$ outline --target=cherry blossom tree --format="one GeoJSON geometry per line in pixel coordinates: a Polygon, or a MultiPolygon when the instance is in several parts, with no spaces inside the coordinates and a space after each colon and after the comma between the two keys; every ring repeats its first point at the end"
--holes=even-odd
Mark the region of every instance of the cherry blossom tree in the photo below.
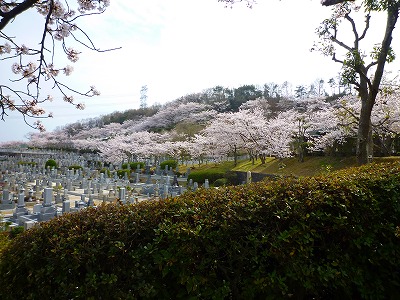
{"type": "Polygon", "coordinates": [[[119,144],[120,141],[121,140],[117,139],[111,142],[110,140],[104,141],[99,141],[96,143],[96,147],[99,152],[100,157],[106,161],[108,162],[115,163],[121,163],[124,161],[128,161],[129,157],[129,156],[125,150],[124,152],[124,144],[119,144]]]}
{"type": "Polygon", "coordinates": [[[293,137],[293,127],[289,126],[286,118],[283,113],[278,115],[268,120],[267,124],[268,132],[269,132],[268,139],[268,145],[269,145],[268,149],[265,153],[266,155],[276,157],[281,159],[286,157],[290,157],[292,153],[291,149],[291,145],[293,137]]]}
{"type": "Polygon", "coordinates": [[[235,114],[229,113],[222,113],[217,115],[215,119],[209,123],[209,124],[201,133],[202,137],[203,137],[209,141],[212,141],[211,145],[218,145],[218,151],[219,155],[223,155],[227,156],[229,155],[233,156],[235,165],[236,167],[239,151],[243,151],[243,141],[237,133],[237,126],[232,120],[231,116],[235,114]]]}
{"type": "Polygon", "coordinates": [[[177,105],[176,101],[168,104],[162,109],[158,112],[152,116],[145,118],[132,129],[136,131],[152,130],[157,129],[171,129],[177,124],[181,122],[188,121],[200,124],[205,123],[214,117],[218,113],[210,106],[205,104],[193,102],[181,103],[177,105]]]}
{"type": "Polygon", "coordinates": [[[191,158],[190,152],[192,144],[189,140],[185,140],[181,141],[168,141],[164,142],[163,147],[165,156],[169,157],[181,162],[183,164],[191,158]]]}
{"type": "Polygon", "coordinates": [[[299,101],[297,105],[291,109],[281,112],[275,117],[268,121],[269,134],[268,138],[269,146],[272,151],[268,154],[282,158],[290,156],[295,152],[300,162],[303,161],[306,151],[325,151],[335,143],[340,143],[344,142],[344,133],[340,124],[340,120],[337,116],[333,103],[328,103],[322,98],[310,98],[299,101]]]}
{"type": "Polygon", "coordinates": [[[168,139],[168,135],[144,131],[139,132],[134,132],[127,134],[120,134],[106,140],[100,141],[98,144],[98,149],[102,157],[106,160],[111,162],[136,161],[146,159],[152,159],[157,160],[159,157],[167,154],[167,150],[165,148],[165,143],[168,139]]]}
{"type": "Polygon", "coordinates": [[[265,98],[261,97],[254,100],[250,100],[242,104],[240,107],[241,110],[248,110],[253,111],[260,110],[262,111],[264,116],[267,117],[271,114],[270,104],[268,102],[265,98]]]}
{"type": "MultiPolygon", "coordinates": [[[[85,105],[81,103],[76,103],[73,94],[90,97],[99,95],[98,90],[92,85],[85,91],[79,91],[70,86],[63,80],[62,76],[69,76],[73,70],[73,66],[58,63],[59,53],[63,53],[71,63],[78,62],[80,50],[73,48],[74,43],[98,52],[107,51],[97,48],[84,29],[77,24],[78,19],[96,14],[101,14],[109,5],[109,0],[45,0],[41,1],[35,0],[0,0],[0,61],[2,69],[10,68],[15,76],[8,84],[0,83],[0,117],[4,121],[11,111],[15,111],[21,114],[27,124],[37,129],[45,130],[39,118],[53,117],[51,113],[46,113],[42,104],[52,100],[55,94],[43,95],[42,89],[46,87],[62,95],[64,101],[72,104],[78,109],[84,109],[85,105]],[[32,44],[23,44],[17,37],[7,32],[7,25],[11,22],[20,22],[20,15],[28,11],[42,15],[41,32],[40,40],[32,44]],[[32,118],[37,119],[33,122],[28,120],[32,118]]],[[[32,28],[38,28],[36,23],[32,28]]],[[[29,26],[24,27],[29,30],[29,26]]]]}
{"type": "Polygon", "coordinates": [[[207,138],[211,143],[212,140],[219,150],[220,154],[224,153],[225,155],[232,154],[236,164],[239,151],[247,151],[254,164],[255,158],[260,157],[265,164],[265,148],[267,144],[268,135],[266,131],[266,125],[265,110],[262,110],[263,106],[257,107],[257,103],[259,104],[263,102],[256,102],[249,104],[250,109],[241,109],[237,112],[225,113],[220,114],[202,131],[202,135],[207,138]]]}
{"type": "Polygon", "coordinates": [[[28,137],[29,141],[28,145],[32,147],[36,148],[67,149],[72,149],[73,145],[70,141],[64,131],[57,130],[53,132],[38,132],[30,133],[28,137]]]}
{"type": "Polygon", "coordinates": [[[219,141],[214,138],[210,138],[207,136],[200,134],[195,134],[194,138],[190,139],[190,143],[188,146],[188,150],[190,155],[192,159],[197,160],[200,166],[206,159],[213,159],[215,162],[220,161],[227,157],[226,150],[223,142],[219,141]]]}
{"type": "Polygon", "coordinates": [[[0,143],[0,148],[7,148],[11,149],[20,148],[24,145],[26,145],[26,142],[22,141],[6,141],[8,142],[4,142],[0,143]]]}
{"type": "Polygon", "coordinates": [[[246,150],[252,160],[253,164],[258,157],[261,158],[262,163],[265,163],[265,153],[268,148],[268,132],[266,132],[266,119],[264,115],[265,114],[264,110],[260,109],[252,109],[248,110],[240,110],[237,112],[231,114],[231,122],[236,128],[235,134],[240,137],[243,143],[243,146],[246,150]]]}
{"type": "MultiPolygon", "coordinates": [[[[399,137],[400,133],[400,109],[398,104],[399,94],[398,90],[383,91],[378,94],[376,100],[372,113],[371,120],[372,136],[375,148],[379,150],[381,154],[386,156],[393,154],[393,150],[395,146],[396,141],[399,137]]],[[[343,127],[343,131],[347,132],[349,136],[356,136],[357,130],[357,126],[360,116],[360,108],[361,104],[358,97],[349,95],[342,98],[340,102],[340,106],[337,109],[337,113],[340,118],[340,122],[343,127]]]]}

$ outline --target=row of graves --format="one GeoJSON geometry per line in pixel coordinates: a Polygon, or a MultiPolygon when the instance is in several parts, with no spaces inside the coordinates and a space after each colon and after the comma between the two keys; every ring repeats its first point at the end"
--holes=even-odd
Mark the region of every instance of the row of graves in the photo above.
{"type": "MultiPolygon", "coordinates": [[[[189,171],[179,179],[167,165],[162,171],[158,166],[152,175],[148,165],[143,172],[140,168],[129,174],[125,173],[122,179],[118,177],[116,170],[121,169],[121,166],[109,166],[111,176],[98,171],[98,166],[103,167],[98,156],[94,155],[80,155],[72,153],[56,153],[37,155],[20,153],[16,156],[9,156],[4,160],[0,161],[0,212],[4,217],[4,221],[8,223],[10,228],[17,226],[22,226],[26,229],[32,228],[37,222],[46,221],[66,213],[76,212],[91,206],[95,207],[101,203],[137,203],[144,200],[160,200],[170,197],[179,196],[187,190],[196,190],[199,186],[197,182],[187,181],[189,171]],[[44,168],[45,162],[50,158],[55,159],[59,165],[58,169],[44,168]],[[67,169],[73,165],[84,166],[78,169],[67,169]],[[31,162],[30,164],[21,164],[20,161],[31,162]]],[[[209,187],[208,180],[203,185],[205,189],[209,187]]]]}

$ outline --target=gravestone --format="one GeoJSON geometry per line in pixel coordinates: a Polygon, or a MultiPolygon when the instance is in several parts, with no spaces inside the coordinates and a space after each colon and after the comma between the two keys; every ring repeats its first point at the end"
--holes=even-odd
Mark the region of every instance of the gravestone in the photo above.
{"type": "Polygon", "coordinates": [[[150,174],[150,166],[148,165],[146,165],[145,170],[145,174],[150,174]]]}
{"type": "Polygon", "coordinates": [[[155,172],[156,175],[161,175],[160,166],[157,164],[155,172]]]}
{"type": "Polygon", "coordinates": [[[251,183],[252,180],[251,171],[247,171],[246,176],[246,183],[251,183]]]}
{"type": "Polygon", "coordinates": [[[28,220],[30,221],[25,221],[24,224],[24,230],[27,230],[33,228],[37,223],[37,222],[33,220],[28,220]]]}
{"type": "Polygon", "coordinates": [[[71,211],[70,202],[71,201],[63,201],[62,206],[62,212],[65,213],[69,213],[71,211]]]}
{"type": "Polygon", "coordinates": [[[33,195],[34,191],[31,189],[29,189],[28,194],[28,200],[26,201],[31,202],[33,201],[33,195]]]}
{"type": "Polygon", "coordinates": [[[24,190],[22,187],[18,196],[18,200],[17,207],[15,210],[13,215],[14,219],[19,219],[17,218],[24,215],[28,215],[29,213],[28,209],[25,206],[25,204],[24,197],[25,199],[24,190]]]}
{"type": "Polygon", "coordinates": [[[94,207],[95,206],[94,202],[93,197],[92,195],[89,195],[89,198],[87,204],[88,207],[94,207]]]}
{"type": "Polygon", "coordinates": [[[33,214],[37,214],[40,213],[42,206],[42,205],[39,200],[37,200],[35,205],[33,207],[33,214]]]}
{"type": "Polygon", "coordinates": [[[119,197],[120,201],[124,204],[126,203],[126,189],[124,188],[120,188],[119,191],[119,197]]]}
{"type": "Polygon", "coordinates": [[[174,175],[173,179],[172,186],[179,186],[177,175],[174,175]]]}
{"type": "Polygon", "coordinates": [[[209,187],[209,180],[207,179],[205,179],[204,186],[205,189],[208,189],[209,187]]]}
{"type": "Polygon", "coordinates": [[[55,217],[57,212],[55,207],[52,202],[53,198],[53,188],[48,187],[44,189],[43,195],[44,199],[43,202],[42,207],[39,214],[38,215],[38,221],[47,221],[55,217]]]}
{"type": "Polygon", "coordinates": [[[167,198],[168,196],[168,191],[169,193],[168,188],[169,188],[167,184],[165,185],[164,186],[163,198],[167,198]]]}
{"type": "Polygon", "coordinates": [[[1,203],[0,206],[0,210],[5,210],[14,209],[15,207],[15,203],[11,200],[10,193],[8,189],[4,189],[2,195],[1,203]]]}
{"type": "Polygon", "coordinates": [[[185,175],[186,179],[190,174],[191,169],[189,168],[187,168],[185,175]]]}

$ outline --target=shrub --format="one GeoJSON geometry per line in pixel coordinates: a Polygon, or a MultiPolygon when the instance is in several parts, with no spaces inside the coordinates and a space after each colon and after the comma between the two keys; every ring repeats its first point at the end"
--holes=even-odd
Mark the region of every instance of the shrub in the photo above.
{"type": "Polygon", "coordinates": [[[117,173],[117,174],[119,178],[123,178],[125,175],[126,172],[129,179],[130,175],[130,172],[132,172],[128,169],[120,169],[122,170],[118,170],[117,173]]]}
{"type": "Polygon", "coordinates": [[[24,227],[22,226],[16,226],[11,229],[9,233],[9,237],[12,239],[19,235],[20,234],[24,231],[24,227]]]}
{"type": "Polygon", "coordinates": [[[50,167],[51,169],[55,168],[53,169],[57,168],[57,163],[54,159],[50,159],[48,160],[47,160],[45,164],[45,168],[50,167]]]}
{"type": "MultiPolygon", "coordinates": [[[[9,224],[6,224],[8,223],[4,221],[3,216],[0,212],[0,257],[2,251],[6,246],[9,242],[10,239],[8,229],[9,224]]],[[[1,197],[1,193],[0,195],[1,197]]]]}
{"type": "Polygon", "coordinates": [[[135,205],[103,205],[53,219],[20,234],[6,246],[0,258],[1,299],[182,299],[282,299],[286,298],[307,299],[396,299],[400,285],[400,164],[374,165],[365,166],[311,178],[285,178],[269,183],[258,183],[218,189],[205,189],[160,201],[145,201],[135,205]]]}
{"type": "Polygon", "coordinates": [[[143,162],[134,162],[130,163],[130,169],[132,170],[136,170],[138,165],[139,165],[139,168],[142,169],[145,167],[145,163],[143,162]]]}
{"type": "Polygon", "coordinates": [[[100,171],[100,173],[108,174],[106,175],[109,177],[111,177],[111,171],[110,170],[106,168],[102,168],[100,171]]]}
{"type": "MultiPolygon", "coordinates": [[[[9,233],[4,231],[0,230],[0,257],[2,252],[2,251],[8,244],[10,240],[9,235],[9,233]]],[[[1,291],[0,293],[1,295],[1,291]]]]}
{"type": "Polygon", "coordinates": [[[67,168],[70,170],[74,170],[83,169],[82,166],[78,165],[72,165],[67,168]]]}
{"type": "Polygon", "coordinates": [[[188,180],[192,179],[194,181],[192,182],[197,182],[201,184],[204,183],[205,179],[208,179],[210,184],[214,183],[217,179],[220,179],[224,177],[224,172],[222,171],[205,170],[201,170],[199,171],[194,171],[189,174],[188,179],[188,180]]]}
{"type": "Polygon", "coordinates": [[[224,177],[229,183],[229,184],[233,185],[237,185],[240,184],[237,173],[233,171],[227,171],[226,173],[225,171],[224,177]]]}
{"type": "Polygon", "coordinates": [[[220,178],[216,180],[215,180],[213,184],[215,186],[213,187],[218,187],[222,186],[227,185],[229,184],[228,180],[225,178],[220,178]]]}
{"type": "Polygon", "coordinates": [[[166,160],[160,163],[160,167],[163,171],[164,170],[166,165],[168,165],[169,168],[176,169],[178,166],[178,162],[175,160],[166,160]]]}
{"type": "Polygon", "coordinates": [[[100,161],[94,160],[87,160],[87,163],[88,165],[97,169],[100,169],[102,167],[102,163],[100,161]]]}

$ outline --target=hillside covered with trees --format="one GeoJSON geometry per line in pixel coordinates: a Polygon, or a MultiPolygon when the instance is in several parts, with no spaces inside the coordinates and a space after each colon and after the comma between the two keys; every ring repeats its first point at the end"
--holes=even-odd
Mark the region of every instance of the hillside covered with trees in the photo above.
{"type": "MultiPolygon", "coordinates": [[[[168,157],[183,161],[192,160],[203,161],[204,159],[220,161],[230,157],[236,160],[239,155],[245,154],[253,160],[258,159],[264,160],[270,156],[280,158],[296,156],[301,162],[305,155],[355,155],[356,149],[355,141],[361,101],[350,90],[336,85],[332,78],[327,89],[323,80],[319,80],[307,87],[299,86],[294,89],[287,81],[281,85],[270,83],[263,86],[247,85],[232,89],[219,86],[197,93],[186,95],[164,105],[157,105],[113,113],[103,116],[66,125],[52,132],[32,133],[28,145],[35,148],[48,148],[81,151],[97,152],[107,161],[116,163],[168,157]]],[[[396,104],[398,93],[393,84],[391,89],[385,89],[378,96],[372,118],[374,152],[375,156],[384,156],[395,155],[398,151],[399,118],[400,112],[396,104]]]]}

